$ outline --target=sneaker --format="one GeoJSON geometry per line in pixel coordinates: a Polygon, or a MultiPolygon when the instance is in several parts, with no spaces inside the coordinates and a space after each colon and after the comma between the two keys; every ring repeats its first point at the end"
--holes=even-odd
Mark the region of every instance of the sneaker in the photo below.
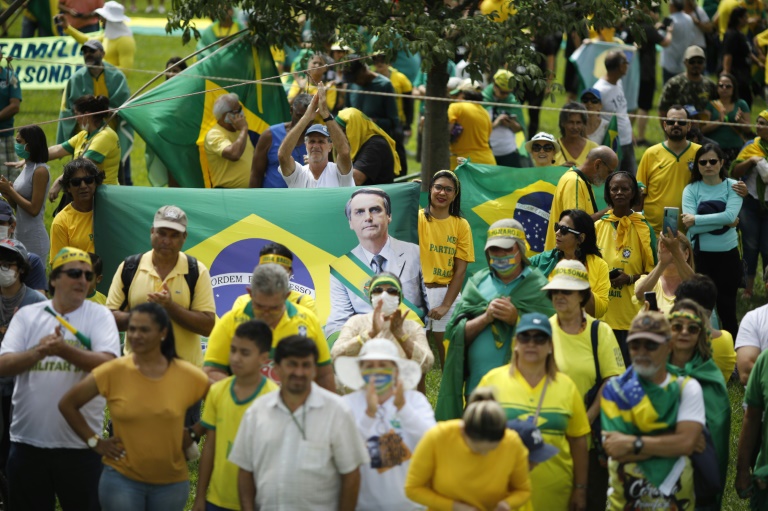
{"type": "Polygon", "coordinates": [[[200,453],[197,442],[192,442],[189,446],[185,451],[185,456],[188,462],[194,461],[200,458],[200,453]]]}
{"type": "Polygon", "coordinates": [[[145,13],[152,13],[153,11],[154,10],[152,5],[151,4],[147,6],[145,10],[145,13]]]}
{"type": "Polygon", "coordinates": [[[161,5],[158,8],[158,13],[161,14],[165,14],[166,12],[165,6],[161,5]]]}

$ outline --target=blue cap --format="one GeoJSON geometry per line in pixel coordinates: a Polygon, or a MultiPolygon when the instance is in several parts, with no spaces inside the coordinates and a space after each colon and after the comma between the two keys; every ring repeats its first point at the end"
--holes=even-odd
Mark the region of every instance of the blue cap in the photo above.
{"type": "Polygon", "coordinates": [[[548,317],[542,313],[534,312],[522,315],[517,326],[516,331],[518,334],[526,331],[535,330],[546,333],[550,338],[552,335],[552,328],[548,317]]]}
{"type": "Polygon", "coordinates": [[[516,419],[507,422],[507,428],[516,431],[529,452],[529,462],[538,463],[544,462],[556,455],[560,451],[557,447],[544,442],[541,432],[532,422],[533,416],[527,420],[522,420],[516,419]]]}
{"type": "Polygon", "coordinates": [[[584,96],[588,94],[590,94],[597,98],[598,100],[602,101],[601,95],[600,91],[595,88],[588,88],[581,94],[581,98],[583,101],[584,96]]]}
{"type": "Polygon", "coordinates": [[[326,126],[322,124],[315,124],[310,127],[309,127],[305,133],[305,136],[310,134],[313,133],[319,133],[325,136],[326,137],[330,137],[328,130],[326,126]]]}
{"type": "Polygon", "coordinates": [[[693,105],[688,104],[683,107],[686,111],[689,119],[692,119],[696,117],[699,113],[694,105],[693,105]]]}
{"type": "Polygon", "coordinates": [[[3,199],[0,199],[0,221],[6,222],[11,220],[11,218],[15,216],[12,208],[8,202],[3,199]]]}

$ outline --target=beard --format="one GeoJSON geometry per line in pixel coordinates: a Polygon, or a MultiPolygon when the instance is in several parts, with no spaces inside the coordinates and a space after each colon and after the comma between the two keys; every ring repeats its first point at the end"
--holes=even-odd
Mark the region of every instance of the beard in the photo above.
{"type": "Polygon", "coordinates": [[[632,367],[637,374],[641,377],[648,379],[652,378],[659,370],[661,366],[660,365],[646,364],[640,365],[633,363],[632,367]]]}
{"type": "Polygon", "coordinates": [[[684,140],[687,136],[681,132],[676,132],[674,133],[668,133],[668,136],[669,140],[677,142],[684,140]]]}

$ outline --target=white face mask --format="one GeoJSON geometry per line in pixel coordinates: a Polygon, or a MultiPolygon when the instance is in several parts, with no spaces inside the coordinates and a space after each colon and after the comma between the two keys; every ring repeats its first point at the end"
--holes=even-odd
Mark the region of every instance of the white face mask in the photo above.
{"type": "Polygon", "coordinates": [[[372,305],[375,310],[379,302],[383,302],[381,311],[386,317],[392,314],[398,309],[399,303],[399,297],[396,295],[390,295],[386,293],[381,293],[381,294],[373,296],[372,301],[372,305]]]}
{"type": "Polygon", "coordinates": [[[10,237],[9,234],[9,226],[0,226],[0,239],[5,239],[10,237]]]}
{"type": "Polygon", "coordinates": [[[17,276],[16,270],[10,268],[6,270],[0,269],[0,287],[5,288],[10,286],[14,284],[16,280],[17,276]]]}

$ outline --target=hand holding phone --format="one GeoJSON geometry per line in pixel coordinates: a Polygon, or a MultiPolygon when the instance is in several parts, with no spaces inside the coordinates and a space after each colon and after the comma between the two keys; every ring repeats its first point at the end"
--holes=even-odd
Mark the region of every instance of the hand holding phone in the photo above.
{"type": "Polygon", "coordinates": [[[659,311],[657,302],[656,293],[652,291],[648,291],[650,292],[645,292],[644,295],[645,301],[649,303],[649,310],[654,311],[659,311]]]}
{"type": "Polygon", "coordinates": [[[678,234],[678,226],[680,210],[676,207],[664,207],[663,223],[663,227],[662,231],[664,235],[667,235],[669,231],[670,228],[675,238],[678,234]]]}

